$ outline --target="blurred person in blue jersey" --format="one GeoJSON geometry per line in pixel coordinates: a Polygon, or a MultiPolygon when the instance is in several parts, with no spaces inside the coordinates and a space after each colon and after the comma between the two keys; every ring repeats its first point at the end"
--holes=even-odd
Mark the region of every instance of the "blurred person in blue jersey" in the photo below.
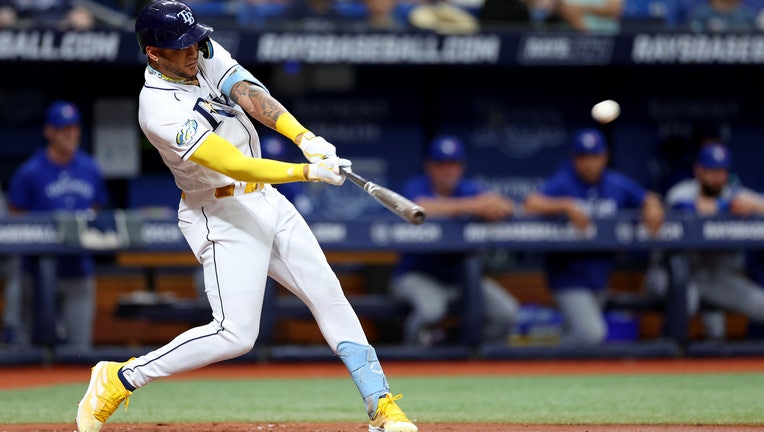
{"type": "MultiPolygon", "coordinates": [[[[764,215],[764,198],[761,194],[743,186],[738,178],[730,174],[731,155],[728,147],[721,142],[705,144],[698,151],[693,171],[694,177],[677,183],[667,193],[666,200],[669,207],[701,217],[731,216],[740,218],[764,215]]],[[[682,254],[688,266],[687,294],[688,298],[688,316],[698,313],[701,300],[712,306],[740,313],[758,322],[764,322],[764,289],[745,274],[745,251],[699,251],[682,254]]],[[[724,322],[709,320],[703,312],[707,338],[724,338],[724,322]]]]}
{"type": "MultiPolygon", "coordinates": [[[[565,216],[577,229],[586,230],[592,224],[594,218],[611,217],[623,209],[641,209],[641,219],[652,234],[656,234],[663,222],[664,212],[660,197],[655,193],[647,190],[626,176],[607,168],[609,154],[604,136],[597,129],[584,129],[576,132],[572,137],[572,157],[535,192],[529,193],[524,202],[525,215],[550,216],[565,216]]],[[[564,330],[561,343],[580,346],[601,344],[607,337],[607,326],[602,310],[604,296],[614,264],[613,254],[609,252],[577,252],[547,253],[545,259],[547,281],[564,321],[564,330]]]]}
{"type": "MultiPolygon", "coordinates": [[[[108,206],[109,200],[106,185],[100,169],[92,157],[80,150],[81,132],[81,118],[79,108],[69,101],[55,101],[46,110],[43,134],[47,144],[35,153],[19,167],[11,178],[8,194],[9,211],[13,213],[96,210],[108,206]]],[[[88,254],[78,255],[63,255],[56,258],[56,290],[59,320],[57,324],[58,336],[64,344],[79,348],[89,348],[92,344],[92,331],[95,309],[95,297],[94,258],[88,254]]],[[[28,260],[24,264],[26,273],[37,271],[28,260]]],[[[26,308],[31,306],[23,304],[18,308],[26,308]]],[[[24,292],[28,293],[31,289],[25,287],[24,292]]]]}
{"type": "MultiPolygon", "coordinates": [[[[513,214],[514,204],[510,199],[483,187],[474,181],[464,178],[464,145],[458,138],[451,136],[439,136],[432,141],[424,165],[424,173],[409,180],[402,188],[402,194],[424,208],[429,218],[453,218],[498,221],[509,217],[513,214]]],[[[405,322],[404,333],[404,343],[412,345],[430,346],[441,341],[444,336],[439,326],[447,314],[449,305],[458,301],[463,291],[462,282],[463,253],[403,253],[393,271],[391,287],[392,296],[411,304],[412,310],[405,322]]],[[[488,277],[483,277],[481,281],[485,325],[482,339],[488,342],[504,341],[509,334],[518,314],[519,305],[515,298],[502,286],[488,277]]]]}

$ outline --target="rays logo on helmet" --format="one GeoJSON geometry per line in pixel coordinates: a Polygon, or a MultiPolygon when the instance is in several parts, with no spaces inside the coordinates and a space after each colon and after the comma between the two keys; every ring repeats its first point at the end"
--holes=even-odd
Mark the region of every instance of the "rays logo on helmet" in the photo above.
{"type": "Polygon", "coordinates": [[[182,19],[184,23],[190,26],[194,24],[195,20],[190,10],[183,10],[179,12],[178,12],[177,16],[181,19],[182,19]]]}
{"type": "Polygon", "coordinates": [[[196,133],[198,126],[197,120],[189,119],[178,131],[176,137],[176,142],[179,146],[183,146],[187,144],[192,140],[196,133]]]}

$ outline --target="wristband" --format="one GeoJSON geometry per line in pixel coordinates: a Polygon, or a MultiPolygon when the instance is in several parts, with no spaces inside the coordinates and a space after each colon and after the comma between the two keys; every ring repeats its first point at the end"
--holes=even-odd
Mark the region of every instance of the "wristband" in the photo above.
{"type": "Polygon", "coordinates": [[[305,163],[304,163],[300,163],[298,164],[294,164],[297,165],[297,169],[295,173],[295,175],[299,181],[309,181],[305,172],[305,166],[310,165],[305,163]]]}
{"type": "Polygon", "coordinates": [[[277,131],[288,138],[293,142],[295,141],[298,135],[309,132],[307,128],[300,124],[292,114],[288,112],[283,112],[278,118],[275,125],[277,131]]]}

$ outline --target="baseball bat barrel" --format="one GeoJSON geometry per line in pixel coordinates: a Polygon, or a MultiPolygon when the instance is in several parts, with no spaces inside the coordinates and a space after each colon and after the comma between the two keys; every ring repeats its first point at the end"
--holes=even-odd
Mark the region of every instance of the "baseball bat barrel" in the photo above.
{"type": "Polygon", "coordinates": [[[426,217],[426,214],[423,208],[397,193],[387,188],[370,181],[358,174],[340,167],[341,172],[352,182],[364,190],[369,195],[393,213],[410,223],[417,225],[423,223],[426,217]]]}

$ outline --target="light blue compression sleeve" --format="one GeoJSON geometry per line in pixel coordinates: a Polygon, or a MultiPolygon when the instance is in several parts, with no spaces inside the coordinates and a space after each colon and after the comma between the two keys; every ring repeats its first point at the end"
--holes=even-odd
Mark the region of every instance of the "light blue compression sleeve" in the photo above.
{"type": "Polygon", "coordinates": [[[228,97],[230,97],[230,92],[234,84],[240,81],[248,81],[253,83],[263,88],[267,92],[269,93],[268,89],[247,70],[241,67],[238,67],[235,72],[228,77],[224,82],[220,90],[228,97]]]}
{"type": "Polygon", "coordinates": [[[352,378],[366,403],[368,416],[372,418],[376,412],[379,398],[389,393],[389,386],[374,349],[371,345],[361,345],[353,342],[343,341],[338,344],[337,349],[337,353],[351,374],[352,378]]]}

